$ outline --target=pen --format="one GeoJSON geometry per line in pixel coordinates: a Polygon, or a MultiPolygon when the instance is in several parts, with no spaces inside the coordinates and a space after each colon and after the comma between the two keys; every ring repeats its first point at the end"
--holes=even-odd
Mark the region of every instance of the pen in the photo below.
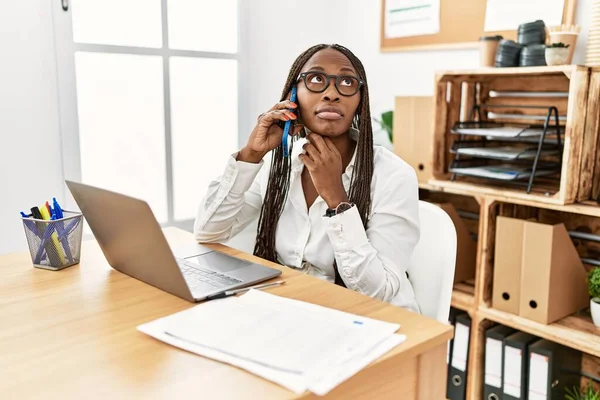
{"type": "Polygon", "coordinates": [[[285,281],[277,281],[275,282],[257,285],[239,289],[225,291],[221,293],[214,295],[209,296],[204,300],[211,300],[224,298],[236,295],[236,294],[251,290],[252,289],[263,289],[278,286],[285,283],[285,281]]]}
{"type": "Polygon", "coordinates": [[[35,235],[41,238],[41,237],[40,233],[39,233],[34,221],[32,221],[26,220],[33,215],[28,215],[21,211],[20,214],[23,219],[25,219],[24,222],[28,229],[35,235]]]}

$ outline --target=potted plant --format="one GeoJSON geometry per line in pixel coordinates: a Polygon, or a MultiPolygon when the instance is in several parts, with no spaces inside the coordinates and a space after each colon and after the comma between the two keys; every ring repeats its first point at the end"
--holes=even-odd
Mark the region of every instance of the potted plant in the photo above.
{"type": "Polygon", "coordinates": [[[375,118],[374,119],[376,122],[380,124],[381,128],[387,132],[390,142],[393,143],[393,111],[389,111],[383,112],[381,115],[381,119],[379,120],[375,118]]]}
{"type": "Polygon", "coordinates": [[[600,327],[600,268],[596,267],[591,270],[587,276],[587,280],[590,298],[590,309],[592,316],[593,321],[595,325],[600,327]]]}
{"type": "Polygon", "coordinates": [[[562,42],[558,42],[547,45],[545,51],[545,58],[547,66],[560,65],[565,64],[569,56],[569,46],[571,45],[566,45],[562,42]]]}
{"type": "Polygon", "coordinates": [[[568,400],[600,400],[600,393],[593,388],[590,384],[586,389],[582,391],[579,387],[572,387],[574,389],[566,388],[566,392],[565,399],[568,400]]]}

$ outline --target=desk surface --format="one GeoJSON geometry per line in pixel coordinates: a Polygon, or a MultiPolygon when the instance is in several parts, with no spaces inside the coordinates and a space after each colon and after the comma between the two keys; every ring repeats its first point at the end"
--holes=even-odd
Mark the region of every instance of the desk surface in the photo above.
{"type": "MultiPolygon", "coordinates": [[[[95,241],[88,241],[83,244],[81,264],[56,272],[33,268],[29,253],[0,256],[0,392],[19,398],[35,395],[49,397],[80,394],[86,398],[116,394],[125,398],[156,397],[201,394],[201,398],[258,398],[302,398],[277,385],[237,368],[189,353],[160,342],[137,331],[137,325],[189,308],[193,304],[111,269],[95,241]]],[[[367,373],[375,365],[394,359],[415,357],[445,344],[453,336],[451,327],[422,316],[368,297],[221,245],[210,245],[238,257],[258,261],[282,270],[286,285],[269,289],[271,293],[369,317],[401,324],[399,332],[407,335],[407,340],[360,373],[367,373]]],[[[168,227],[164,231],[172,248],[193,241],[191,233],[168,227]]],[[[290,338],[290,345],[299,339],[290,338]]]]}

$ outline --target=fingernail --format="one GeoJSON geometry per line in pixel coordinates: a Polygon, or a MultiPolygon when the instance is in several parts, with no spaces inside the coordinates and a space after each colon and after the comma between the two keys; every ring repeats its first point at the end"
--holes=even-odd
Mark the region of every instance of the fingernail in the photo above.
{"type": "Polygon", "coordinates": [[[292,107],[297,107],[297,104],[293,102],[290,102],[290,105],[294,106],[292,107]]]}
{"type": "Polygon", "coordinates": [[[297,117],[296,116],[292,114],[291,117],[291,118],[295,120],[297,117]]]}

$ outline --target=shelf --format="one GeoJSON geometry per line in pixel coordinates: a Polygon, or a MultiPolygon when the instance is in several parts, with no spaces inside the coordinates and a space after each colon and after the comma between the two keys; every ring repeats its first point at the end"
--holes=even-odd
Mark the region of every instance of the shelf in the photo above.
{"type": "Polygon", "coordinates": [[[547,325],[541,324],[519,316],[495,309],[481,306],[478,311],[481,318],[487,319],[537,336],[576,349],[585,353],[600,357],[600,329],[595,326],[589,317],[577,315],[572,315],[562,319],[552,324],[547,325]]]}
{"type": "Polygon", "coordinates": [[[470,312],[475,310],[475,305],[474,286],[464,283],[456,283],[453,289],[451,303],[452,307],[465,311],[470,312]]]}
{"type": "MultiPolygon", "coordinates": [[[[455,161],[448,170],[457,176],[481,179],[487,182],[491,181],[514,182],[524,182],[529,179],[533,172],[532,168],[515,165],[509,163],[487,164],[484,162],[472,162],[472,160],[466,161],[455,161]],[[466,165],[465,167],[460,167],[461,164],[466,165]]],[[[554,164],[551,168],[544,165],[539,166],[535,173],[535,179],[548,176],[555,176],[560,173],[560,164],[554,164]]]]}
{"type": "Polygon", "coordinates": [[[419,188],[424,190],[450,193],[455,194],[482,198],[485,197],[495,200],[520,205],[531,206],[564,212],[591,216],[600,217],[600,205],[591,201],[566,205],[557,204],[548,202],[548,198],[544,196],[544,202],[536,199],[542,195],[531,194],[525,198],[516,198],[512,196],[509,197],[502,194],[502,190],[490,190],[496,193],[482,193],[479,186],[470,185],[456,182],[431,180],[427,183],[419,183],[419,188]]]}
{"type": "MultiPolygon", "coordinates": [[[[526,160],[534,160],[536,153],[536,149],[531,147],[501,146],[497,146],[495,147],[482,145],[481,147],[471,146],[457,147],[458,140],[451,149],[451,153],[463,156],[471,157],[480,159],[499,160],[508,162],[526,160]]],[[[546,149],[542,148],[540,154],[543,157],[555,156],[559,154],[559,150],[553,149],[546,149]]],[[[464,141],[465,144],[470,145],[473,141],[464,141]]],[[[481,142],[475,142],[476,144],[481,142]]]]}
{"type": "MultiPolygon", "coordinates": [[[[484,183],[473,183],[462,181],[437,180],[433,179],[428,182],[430,190],[445,191],[453,193],[467,195],[476,197],[481,196],[491,197],[497,199],[501,199],[510,202],[517,200],[527,201],[534,205],[542,203],[548,204],[563,205],[560,198],[540,192],[533,192],[528,194],[522,189],[501,188],[497,186],[487,185],[484,183]]],[[[539,188],[540,184],[537,184],[537,188],[539,188]]],[[[536,188],[534,184],[534,191],[536,188]]]]}
{"type": "Polygon", "coordinates": [[[590,68],[582,65],[561,65],[559,66],[549,66],[527,67],[508,67],[504,68],[494,67],[481,68],[449,71],[437,71],[436,75],[445,77],[471,75],[483,76],[488,75],[496,76],[509,75],[539,75],[563,73],[569,77],[570,77],[571,73],[578,70],[585,70],[590,68]]]}

